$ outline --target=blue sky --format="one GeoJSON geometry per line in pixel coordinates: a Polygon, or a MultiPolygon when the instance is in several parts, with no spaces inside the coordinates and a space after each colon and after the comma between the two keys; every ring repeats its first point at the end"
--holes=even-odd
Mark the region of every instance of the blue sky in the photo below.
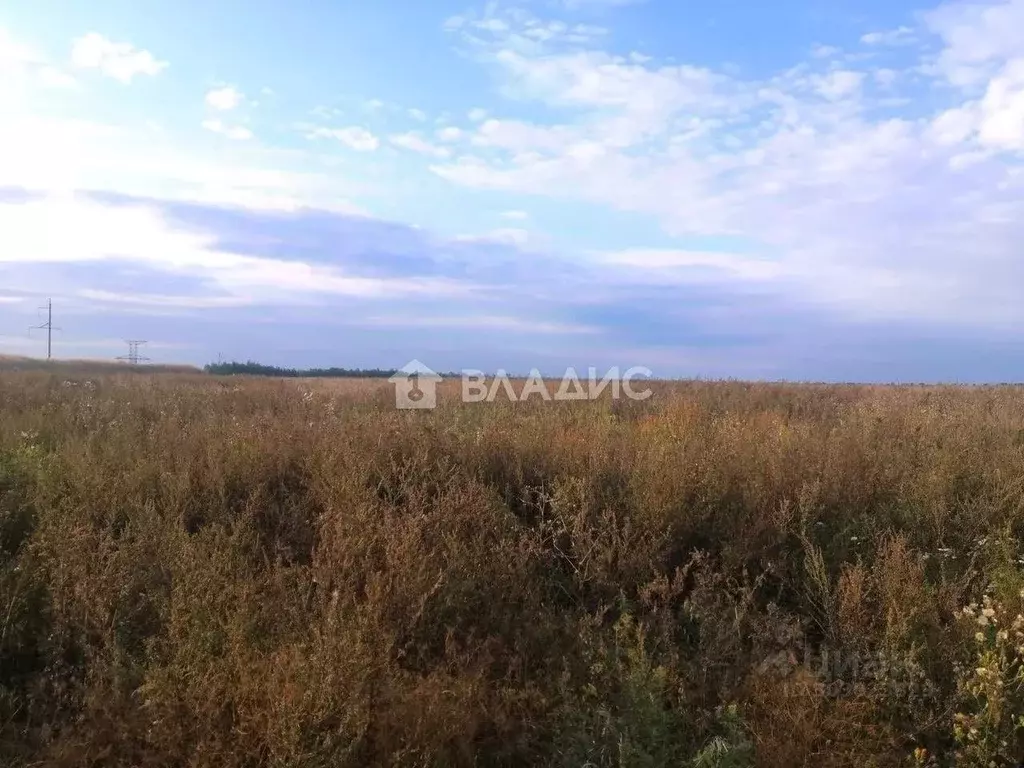
{"type": "Polygon", "coordinates": [[[399,367],[414,356],[433,367],[560,371],[567,367],[648,366],[656,375],[820,380],[1003,381],[1024,378],[1024,0],[961,2],[572,0],[326,2],[111,0],[102,2],[0,2],[0,353],[41,354],[38,307],[53,297],[58,356],[109,358],[124,352],[123,338],[146,338],[154,360],[203,363],[221,357],[295,366],[399,367]]]}

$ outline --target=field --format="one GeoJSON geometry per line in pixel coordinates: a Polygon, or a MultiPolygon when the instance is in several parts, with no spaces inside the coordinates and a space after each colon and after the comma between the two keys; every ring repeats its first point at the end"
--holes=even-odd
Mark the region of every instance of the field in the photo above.
{"type": "Polygon", "coordinates": [[[436,411],[398,412],[386,381],[223,378],[185,374],[21,372],[0,375],[0,761],[18,765],[229,766],[1010,766],[1020,761],[1024,643],[1024,388],[834,386],[695,382],[657,383],[649,401],[461,403],[448,381],[436,411]]]}
{"type": "Polygon", "coordinates": [[[199,373],[199,369],[186,365],[145,365],[133,367],[126,363],[108,360],[85,359],[75,360],[49,360],[27,357],[0,354],[0,372],[48,372],[58,375],[95,375],[126,374],[135,372],[158,373],[199,373]]]}

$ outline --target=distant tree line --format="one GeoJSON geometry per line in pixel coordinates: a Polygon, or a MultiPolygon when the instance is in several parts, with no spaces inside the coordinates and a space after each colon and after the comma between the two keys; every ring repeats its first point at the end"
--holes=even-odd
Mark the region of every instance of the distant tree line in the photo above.
{"type": "Polygon", "coordinates": [[[280,377],[313,378],[321,377],[326,378],[360,377],[387,378],[395,374],[397,370],[367,369],[355,369],[334,367],[328,368],[299,369],[285,368],[257,363],[253,361],[241,362],[233,362],[208,363],[203,369],[206,373],[216,375],[242,375],[280,377]]]}

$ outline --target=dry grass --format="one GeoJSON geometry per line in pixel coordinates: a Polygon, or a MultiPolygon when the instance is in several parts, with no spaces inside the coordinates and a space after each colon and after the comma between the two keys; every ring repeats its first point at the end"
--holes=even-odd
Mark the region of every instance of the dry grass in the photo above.
{"type": "Polygon", "coordinates": [[[397,412],[387,382],[35,373],[0,375],[0,759],[13,764],[162,766],[763,765],[883,766],[982,763],[958,743],[953,715],[968,711],[1010,740],[1001,754],[1022,757],[1007,717],[1024,714],[1013,680],[998,717],[965,693],[964,672],[978,667],[975,631],[957,616],[987,590],[1013,615],[1021,606],[1024,505],[1024,390],[662,382],[649,401],[461,404],[457,382],[446,382],[435,412],[397,412]]]}
{"type": "Polygon", "coordinates": [[[142,364],[135,366],[122,362],[99,359],[56,359],[48,360],[36,358],[0,354],[0,372],[47,372],[56,375],[77,376],[125,374],[188,373],[200,373],[199,369],[191,365],[173,364],[142,364]]]}

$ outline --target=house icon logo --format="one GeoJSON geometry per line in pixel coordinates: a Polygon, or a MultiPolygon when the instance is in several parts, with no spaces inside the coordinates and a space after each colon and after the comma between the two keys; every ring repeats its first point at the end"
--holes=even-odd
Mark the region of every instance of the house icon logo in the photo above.
{"type": "Polygon", "coordinates": [[[437,397],[436,388],[442,377],[417,360],[413,360],[404,366],[387,380],[395,386],[396,408],[401,409],[432,409],[436,407],[437,397]]]}

